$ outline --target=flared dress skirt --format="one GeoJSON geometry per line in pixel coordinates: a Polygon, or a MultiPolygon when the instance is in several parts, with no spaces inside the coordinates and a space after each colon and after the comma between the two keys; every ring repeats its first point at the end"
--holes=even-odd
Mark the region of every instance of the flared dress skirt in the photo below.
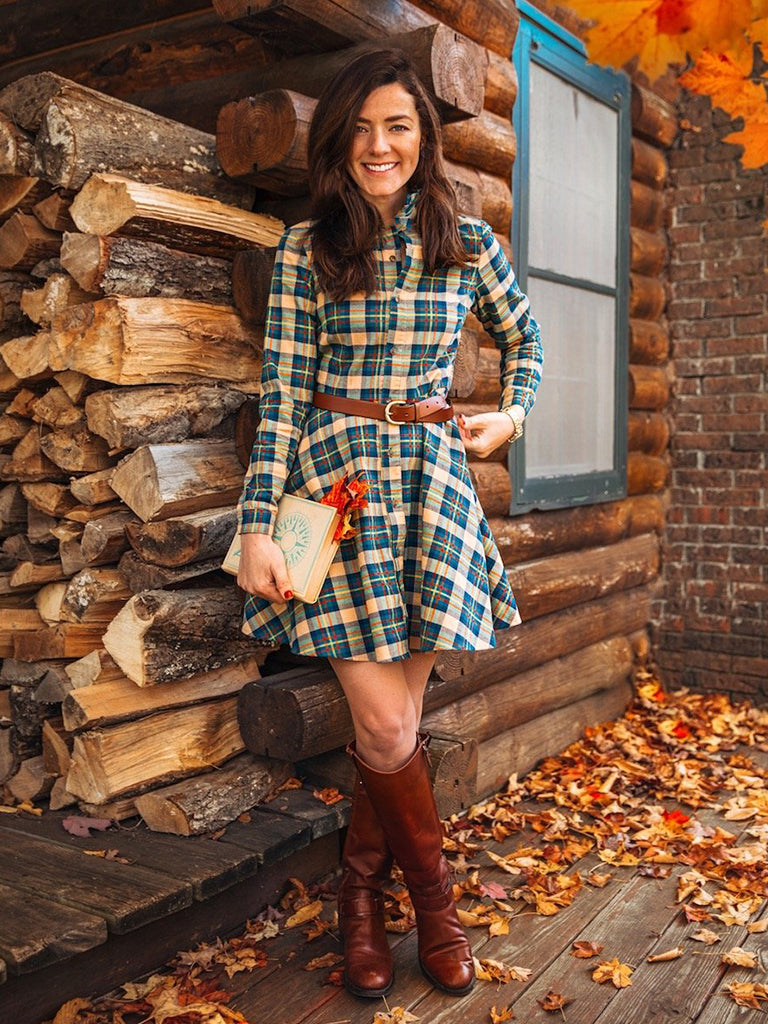
{"type": "Polygon", "coordinates": [[[280,603],[246,594],[242,631],[258,642],[273,645],[287,644],[297,654],[386,662],[408,658],[412,650],[481,650],[496,647],[495,630],[518,624],[521,620],[505,568],[470,478],[464,445],[456,421],[398,424],[311,407],[299,442],[296,457],[286,479],[285,492],[319,500],[345,471],[351,476],[361,472],[369,484],[366,507],[351,514],[355,535],[341,542],[317,601],[310,604],[294,598],[280,603]]]}

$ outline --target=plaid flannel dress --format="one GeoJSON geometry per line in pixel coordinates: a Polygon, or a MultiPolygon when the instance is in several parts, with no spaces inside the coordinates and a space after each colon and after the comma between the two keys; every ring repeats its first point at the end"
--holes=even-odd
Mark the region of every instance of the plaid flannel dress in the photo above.
{"type": "Polygon", "coordinates": [[[334,302],[318,289],[312,268],[306,221],[287,229],[278,245],[264,334],[259,424],[238,508],[238,531],[272,533],[278,501],[283,492],[318,500],[344,472],[362,472],[370,484],[367,507],[352,514],[356,535],[342,541],[316,604],[293,599],[278,603],[246,594],[242,632],[265,644],[287,644],[298,654],[387,662],[410,658],[410,650],[478,650],[496,647],[494,631],[521,622],[504,566],[469,475],[464,445],[456,422],[398,424],[321,409],[310,404],[314,389],[367,400],[416,399],[449,391],[461,327],[471,308],[500,349],[501,406],[517,403],[530,410],[539,381],[542,357],[539,331],[502,249],[486,221],[460,216],[460,231],[469,253],[480,258],[472,266],[425,273],[414,216],[419,190],[410,192],[392,227],[382,231],[376,252],[378,291],[334,302]]]}

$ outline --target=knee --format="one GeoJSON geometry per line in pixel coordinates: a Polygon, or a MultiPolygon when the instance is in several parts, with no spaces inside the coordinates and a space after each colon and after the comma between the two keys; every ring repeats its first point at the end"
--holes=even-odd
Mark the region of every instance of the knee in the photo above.
{"type": "Polygon", "coordinates": [[[410,711],[400,716],[365,715],[356,722],[356,730],[359,747],[365,749],[379,761],[401,761],[415,748],[417,725],[412,705],[410,711]]]}

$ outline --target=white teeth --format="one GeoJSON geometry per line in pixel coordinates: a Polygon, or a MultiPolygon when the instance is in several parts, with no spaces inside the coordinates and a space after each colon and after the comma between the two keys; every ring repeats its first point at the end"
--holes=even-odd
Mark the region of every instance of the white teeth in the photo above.
{"type": "Polygon", "coordinates": [[[384,172],[390,170],[397,165],[394,163],[387,164],[378,165],[368,164],[363,164],[367,169],[374,172],[384,172]]]}

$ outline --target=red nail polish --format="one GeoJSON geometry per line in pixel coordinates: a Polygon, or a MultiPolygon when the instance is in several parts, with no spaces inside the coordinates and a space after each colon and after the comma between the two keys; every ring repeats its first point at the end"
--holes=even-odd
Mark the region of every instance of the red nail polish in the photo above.
{"type": "Polygon", "coordinates": [[[293,593],[290,589],[284,593],[284,598],[289,599],[293,598],[293,593]]]}

